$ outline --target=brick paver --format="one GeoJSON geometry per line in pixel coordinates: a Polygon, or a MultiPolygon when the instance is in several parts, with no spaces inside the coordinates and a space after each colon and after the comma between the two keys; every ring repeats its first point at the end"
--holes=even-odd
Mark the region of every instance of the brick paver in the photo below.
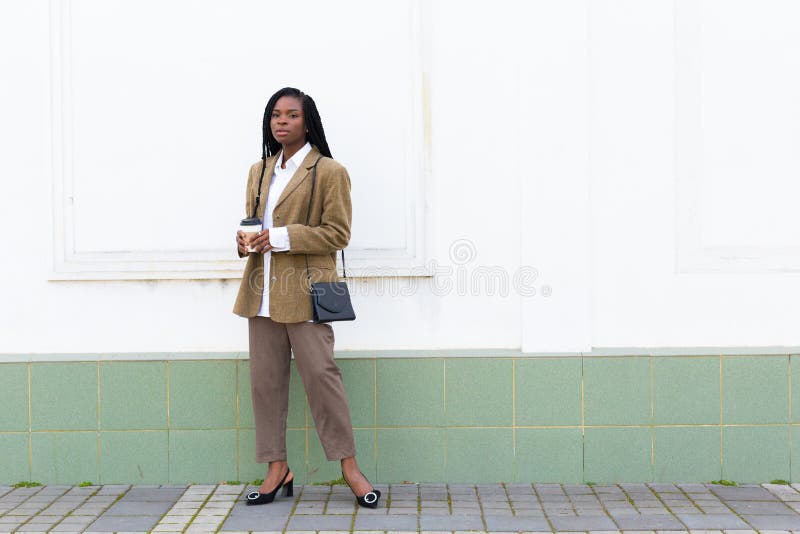
{"type": "Polygon", "coordinates": [[[359,508],[347,486],[295,486],[294,498],[279,497],[269,505],[247,507],[243,496],[255,487],[240,485],[141,486],[115,485],[79,487],[59,486],[24,488],[0,487],[0,534],[16,532],[92,532],[101,533],[140,532],[186,533],[201,532],[251,533],[257,532],[327,534],[347,533],[456,532],[513,532],[532,533],[557,532],[667,534],[724,534],[772,533],[800,534],[800,485],[760,485],[726,486],[707,484],[657,484],[631,483],[594,485],[568,484],[404,484],[376,485],[384,493],[378,510],[359,508]]]}

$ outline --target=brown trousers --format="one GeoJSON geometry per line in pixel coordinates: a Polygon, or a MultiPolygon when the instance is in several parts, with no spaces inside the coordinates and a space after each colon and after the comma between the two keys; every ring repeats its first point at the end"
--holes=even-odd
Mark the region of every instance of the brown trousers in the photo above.
{"type": "Polygon", "coordinates": [[[269,317],[256,316],[248,319],[252,400],[256,433],[256,462],[261,463],[286,459],[286,430],[288,411],[290,368],[290,359],[292,352],[305,389],[318,435],[328,460],[334,460],[355,456],[356,452],[348,402],[340,369],[335,362],[333,350],[335,340],[332,326],[326,323],[318,324],[310,322],[288,323],[275,322],[269,317]]]}

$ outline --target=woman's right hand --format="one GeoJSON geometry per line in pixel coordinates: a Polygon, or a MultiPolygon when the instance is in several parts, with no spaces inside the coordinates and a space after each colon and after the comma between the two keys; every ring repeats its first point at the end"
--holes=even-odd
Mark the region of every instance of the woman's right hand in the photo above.
{"type": "Polygon", "coordinates": [[[249,254],[248,250],[248,245],[245,239],[245,232],[238,230],[237,233],[237,239],[238,249],[240,257],[247,256],[249,254]]]}

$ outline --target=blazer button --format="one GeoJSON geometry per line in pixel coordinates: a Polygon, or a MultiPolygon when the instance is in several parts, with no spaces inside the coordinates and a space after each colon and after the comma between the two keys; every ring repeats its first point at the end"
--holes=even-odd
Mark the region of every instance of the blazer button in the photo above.
{"type": "Polygon", "coordinates": [[[277,217],[276,215],[276,219],[280,219],[280,218],[279,214],[277,217]]]}
{"type": "Polygon", "coordinates": [[[276,281],[277,279],[277,278],[273,276],[271,279],[272,281],[276,281]]]}

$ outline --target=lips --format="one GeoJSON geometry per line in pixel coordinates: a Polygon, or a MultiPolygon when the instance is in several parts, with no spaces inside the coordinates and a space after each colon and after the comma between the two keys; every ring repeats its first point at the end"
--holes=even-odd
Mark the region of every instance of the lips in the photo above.
{"type": "Polygon", "coordinates": [[[275,133],[276,136],[281,135],[286,135],[290,132],[286,130],[276,130],[275,133]]]}

